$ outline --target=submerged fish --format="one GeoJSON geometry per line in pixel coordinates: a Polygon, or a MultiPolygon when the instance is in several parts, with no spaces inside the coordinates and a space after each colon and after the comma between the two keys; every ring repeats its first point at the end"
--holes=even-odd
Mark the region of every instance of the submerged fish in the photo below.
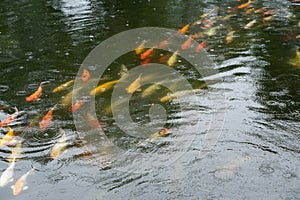
{"type": "Polygon", "coordinates": [[[40,130],[42,130],[42,131],[46,129],[52,122],[52,118],[53,112],[56,108],[57,106],[57,104],[53,106],[42,119],[40,123],[39,124],[40,130]]]}
{"type": "Polygon", "coordinates": [[[172,132],[170,128],[166,129],[163,129],[153,134],[149,137],[151,140],[161,137],[165,137],[171,134],[171,132],[172,132]]]}
{"type": "Polygon", "coordinates": [[[65,83],[60,85],[52,90],[53,94],[54,93],[58,92],[63,91],[69,88],[74,84],[75,80],[71,80],[65,83]]]}
{"type": "Polygon", "coordinates": [[[83,69],[82,76],[81,74],[81,79],[83,82],[87,82],[90,78],[91,76],[90,72],[86,69],[83,69]]]}
{"type": "Polygon", "coordinates": [[[249,29],[258,21],[255,19],[251,21],[244,26],[244,29],[249,29]]]}
{"type": "Polygon", "coordinates": [[[115,80],[113,81],[107,82],[98,86],[94,89],[90,91],[90,95],[98,95],[110,89],[117,83],[118,83],[119,80],[115,80]]]}
{"type": "Polygon", "coordinates": [[[51,158],[54,159],[58,158],[66,149],[68,145],[67,140],[67,138],[64,130],[60,128],[60,131],[62,135],[60,139],[58,141],[52,148],[50,154],[51,158]]]}
{"type": "Polygon", "coordinates": [[[12,122],[17,116],[19,113],[18,109],[15,107],[15,112],[8,117],[2,121],[0,123],[0,127],[5,126],[12,122]]]}
{"type": "Polygon", "coordinates": [[[142,79],[142,74],[140,74],[137,79],[132,82],[126,89],[126,90],[129,94],[133,94],[136,90],[140,88],[140,86],[142,79]]]}
{"type": "Polygon", "coordinates": [[[143,60],[144,60],[150,57],[152,54],[154,50],[154,47],[151,48],[147,50],[143,53],[140,55],[140,59],[143,60]]]}
{"type": "Polygon", "coordinates": [[[243,9],[247,8],[251,5],[252,1],[250,0],[248,2],[240,5],[235,8],[239,9],[243,9]]]}
{"type": "Polygon", "coordinates": [[[142,97],[146,97],[149,96],[155,92],[159,85],[163,83],[165,81],[159,81],[161,82],[157,82],[146,88],[142,93],[142,97]]]}
{"type": "Polygon", "coordinates": [[[177,56],[178,50],[174,52],[169,58],[167,62],[168,67],[169,66],[173,66],[176,62],[177,60],[177,56]]]}
{"type": "Polygon", "coordinates": [[[135,52],[137,55],[141,53],[142,53],[143,49],[144,51],[145,41],[143,41],[135,50],[135,52]]]}
{"type": "Polygon", "coordinates": [[[28,172],[23,175],[16,181],[15,185],[11,187],[13,191],[13,195],[15,195],[15,196],[20,194],[20,192],[28,189],[28,186],[26,184],[27,178],[34,170],[32,167],[28,172]]]}
{"type": "Polygon", "coordinates": [[[233,39],[233,34],[234,36],[235,31],[231,31],[227,34],[226,39],[227,44],[231,43],[233,39]]]}
{"type": "Polygon", "coordinates": [[[0,147],[3,147],[4,146],[12,140],[14,136],[14,132],[13,129],[12,129],[9,127],[7,127],[9,131],[8,132],[8,133],[1,138],[0,143],[0,147]]]}
{"type": "Polygon", "coordinates": [[[191,45],[193,39],[194,38],[190,37],[181,45],[181,49],[184,50],[188,49],[191,45]]]}
{"type": "Polygon", "coordinates": [[[8,183],[13,181],[14,170],[15,164],[15,160],[14,158],[12,162],[9,166],[2,174],[0,178],[0,187],[3,187],[8,184],[8,183]]]}
{"type": "Polygon", "coordinates": [[[27,97],[26,96],[26,100],[27,102],[36,101],[40,100],[40,96],[42,95],[42,90],[43,82],[41,82],[38,88],[34,93],[27,97]]]}
{"type": "Polygon", "coordinates": [[[13,163],[11,162],[16,161],[20,158],[22,147],[22,142],[21,139],[13,149],[11,154],[7,159],[9,163],[13,163]]]}
{"type": "Polygon", "coordinates": [[[197,51],[195,52],[199,52],[205,48],[207,44],[207,41],[205,40],[203,41],[197,46],[195,50],[197,51]]]}
{"type": "Polygon", "coordinates": [[[189,30],[190,24],[188,24],[186,25],[179,30],[178,31],[177,33],[180,34],[184,34],[189,30]]]}

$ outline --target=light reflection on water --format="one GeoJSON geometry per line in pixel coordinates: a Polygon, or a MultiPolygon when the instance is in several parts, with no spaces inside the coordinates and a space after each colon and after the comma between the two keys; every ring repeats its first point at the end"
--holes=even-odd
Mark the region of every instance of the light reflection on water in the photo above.
{"type": "MultiPolygon", "coordinates": [[[[95,154],[90,155],[80,143],[82,133],[76,133],[71,113],[62,109],[58,110],[54,116],[55,125],[45,132],[33,129],[23,134],[23,127],[41,113],[45,112],[66,94],[53,94],[49,91],[58,85],[74,78],[80,64],[90,50],[111,35],[132,28],[144,26],[160,26],[178,29],[187,23],[198,19],[198,15],[205,13],[216,6],[226,8],[237,4],[232,2],[198,1],[94,1],[77,0],[75,1],[47,1],[46,3],[12,2],[5,1],[1,3],[0,50],[2,55],[0,73],[0,116],[2,120],[14,111],[12,107],[17,106],[23,113],[11,127],[27,140],[23,145],[21,159],[16,166],[16,178],[21,176],[32,166],[38,170],[28,179],[29,189],[14,199],[155,199],[225,199],[290,199],[299,197],[299,169],[298,165],[299,143],[299,69],[289,65],[288,60],[294,57],[294,46],[299,44],[299,40],[293,39],[285,41],[300,31],[296,24],[299,20],[299,5],[284,1],[270,2],[272,1],[254,2],[256,8],[265,6],[279,10],[274,21],[269,24],[260,23],[251,30],[243,30],[243,25],[252,20],[253,15],[247,16],[242,12],[233,16],[216,35],[209,38],[208,51],[220,72],[216,77],[222,77],[224,83],[214,82],[214,75],[205,79],[211,83],[204,93],[199,95],[200,101],[194,102],[190,99],[185,100],[189,108],[186,112],[180,113],[176,107],[176,99],[169,108],[173,115],[168,122],[185,128],[187,133],[176,133],[147,149],[133,148],[137,140],[118,133],[118,128],[114,127],[111,115],[98,116],[109,131],[108,135],[114,143],[126,150],[147,152],[149,157],[157,155],[157,162],[165,161],[175,153],[181,150],[179,142],[177,146],[171,142],[188,140],[187,134],[195,137],[187,152],[171,165],[151,171],[151,166],[145,162],[143,167],[144,171],[138,174],[115,170],[118,168],[129,168],[135,164],[117,151],[98,148],[101,144],[94,134],[95,144],[95,154]],[[200,156],[206,135],[205,128],[214,123],[209,117],[225,107],[227,109],[223,132],[214,149],[201,160],[200,156]],[[52,160],[49,156],[49,151],[59,137],[58,126],[66,129],[70,145],[67,152],[58,160],[52,160]],[[40,81],[50,81],[45,87],[42,101],[28,104],[23,99],[36,89],[40,81]],[[224,41],[228,24],[238,30],[232,44],[226,45],[224,41]],[[219,98],[218,93],[223,93],[226,97],[226,104],[211,105],[209,100],[219,98]],[[199,120],[204,124],[203,129],[195,130],[190,126],[199,120]],[[200,120],[196,116],[192,107],[197,105],[202,114],[200,120]]],[[[11,147],[0,150],[0,171],[7,168],[6,158],[10,155],[11,147]]],[[[1,198],[12,199],[10,183],[8,187],[0,188],[1,198]]],[[[7,128],[0,128],[1,134],[7,133],[7,128]]],[[[218,14],[223,16],[228,14],[221,9],[218,14]]],[[[145,117],[135,113],[141,119],[145,117]]],[[[181,70],[186,70],[183,64],[181,70]]]]}

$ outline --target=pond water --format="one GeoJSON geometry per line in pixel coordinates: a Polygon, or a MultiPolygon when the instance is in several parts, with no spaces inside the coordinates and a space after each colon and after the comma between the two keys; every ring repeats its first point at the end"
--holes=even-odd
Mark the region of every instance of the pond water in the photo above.
{"type": "MultiPolygon", "coordinates": [[[[300,52],[297,59],[297,49],[300,45],[300,1],[253,1],[247,8],[246,1],[142,0],[138,1],[116,0],[93,0],[13,1],[1,0],[0,5],[0,76],[0,122],[19,109],[17,117],[8,126],[14,130],[13,141],[0,147],[0,170],[2,174],[10,166],[8,158],[16,154],[13,181],[0,188],[0,199],[44,199],[244,199],[300,199],[300,170],[299,166],[300,152],[300,88],[300,52]],[[145,83],[147,73],[158,79],[143,86],[130,97],[128,112],[139,128],[129,123],[121,127],[117,120],[124,118],[125,103],[118,93],[113,100],[113,91],[121,86],[113,88],[91,100],[89,95],[84,95],[85,107],[79,112],[70,112],[70,107],[63,105],[73,93],[74,103],[81,97],[76,86],[80,80],[81,68],[89,53],[102,42],[122,32],[144,27],[162,27],[176,32],[187,24],[191,24],[188,31],[177,38],[177,42],[186,40],[190,35],[199,43],[206,41],[205,51],[198,52],[214,72],[209,77],[199,73],[186,60],[182,49],[172,67],[174,78],[170,75],[166,77],[150,64],[142,66],[142,79],[145,83]],[[184,92],[180,98],[160,103],[161,98],[184,85],[177,77],[182,75],[195,91],[184,92]],[[27,177],[28,189],[14,197],[11,186],[32,167],[35,171],[27,177]],[[67,144],[65,152],[57,158],[51,158],[50,152],[64,134],[67,144]],[[38,124],[47,112],[54,107],[52,124],[43,131],[38,124]],[[64,91],[53,93],[54,88],[77,77],[72,94],[72,87],[64,91]],[[25,98],[37,90],[43,81],[43,93],[38,101],[26,102],[25,98]],[[143,92],[160,79],[164,80],[151,95],[144,97],[143,92]],[[153,137],[156,126],[172,131],[165,137],[153,137]],[[91,103],[100,124],[96,124],[89,111],[91,103]],[[153,128],[153,132],[141,134],[141,127],[153,128]],[[150,113],[161,113],[158,119],[150,113]],[[86,128],[86,123],[97,128],[86,128]],[[23,145],[18,149],[18,141],[23,145]]],[[[101,84],[120,79],[123,63],[128,69],[128,85],[139,76],[139,71],[130,76],[136,65],[145,64],[133,50],[112,61],[101,78],[92,84],[101,84]]],[[[174,52],[155,49],[150,61],[165,65],[174,52]]],[[[2,140],[9,130],[7,126],[1,126],[0,133],[2,140]]],[[[144,41],[150,43],[149,37],[139,39],[132,45],[136,47],[144,41]]],[[[112,48],[122,49],[121,44],[112,44],[112,48]]],[[[89,71],[94,71],[93,66],[88,66],[89,71]]]]}

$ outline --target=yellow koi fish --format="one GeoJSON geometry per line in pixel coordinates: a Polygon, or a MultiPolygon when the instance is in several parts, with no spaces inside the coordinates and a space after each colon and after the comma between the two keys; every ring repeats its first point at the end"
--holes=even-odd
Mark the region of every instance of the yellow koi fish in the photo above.
{"type": "Polygon", "coordinates": [[[228,33],[226,37],[226,40],[227,44],[231,43],[233,39],[233,36],[235,32],[236,31],[232,31],[228,33]]]}
{"type": "Polygon", "coordinates": [[[9,131],[8,132],[7,134],[3,136],[3,137],[0,141],[0,147],[3,147],[4,146],[12,140],[14,136],[14,132],[13,129],[12,129],[9,127],[7,127],[9,131]]]}
{"type": "Polygon", "coordinates": [[[174,52],[170,57],[167,62],[168,66],[172,66],[176,63],[177,59],[177,56],[178,50],[174,52]]]}
{"type": "Polygon", "coordinates": [[[140,86],[142,79],[142,74],[140,74],[137,79],[132,82],[126,89],[126,90],[129,94],[133,94],[136,90],[140,88],[140,86]]]}
{"type": "Polygon", "coordinates": [[[72,86],[74,84],[75,80],[71,80],[65,83],[60,85],[52,90],[53,94],[54,93],[66,90],[72,86]]]}
{"type": "Polygon", "coordinates": [[[90,95],[98,95],[110,89],[117,83],[118,83],[119,80],[113,80],[115,81],[111,81],[100,85],[94,89],[90,91],[90,95]]]}
{"type": "Polygon", "coordinates": [[[142,97],[150,96],[150,95],[154,93],[154,92],[158,87],[158,86],[164,82],[165,81],[161,81],[156,83],[155,83],[145,89],[142,93],[142,97]]]}
{"type": "Polygon", "coordinates": [[[255,19],[251,21],[244,26],[244,29],[249,29],[258,21],[255,19]]]}
{"type": "Polygon", "coordinates": [[[145,44],[145,41],[144,41],[135,49],[135,53],[138,55],[141,54],[145,47],[144,48],[145,44]]]}

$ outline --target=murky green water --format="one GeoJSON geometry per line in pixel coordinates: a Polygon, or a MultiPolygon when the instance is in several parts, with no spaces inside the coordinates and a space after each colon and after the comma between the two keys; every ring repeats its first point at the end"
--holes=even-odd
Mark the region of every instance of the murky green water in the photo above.
{"type": "MultiPolygon", "coordinates": [[[[15,165],[14,181],[0,188],[0,199],[183,199],[300,199],[299,175],[300,131],[299,95],[300,69],[290,64],[290,60],[296,57],[296,45],[300,46],[300,40],[295,37],[300,34],[300,3],[288,1],[255,1],[249,8],[227,12],[231,8],[247,2],[227,1],[125,1],[90,1],[86,0],[64,1],[9,1],[3,0],[0,4],[0,93],[0,122],[14,112],[14,107],[18,108],[20,112],[16,120],[9,125],[16,133],[15,140],[23,140],[21,152],[15,165]],[[214,68],[218,73],[210,77],[202,77],[194,72],[184,60],[175,64],[174,69],[185,75],[187,80],[196,88],[206,81],[208,86],[196,94],[197,100],[185,96],[181,102],[175,100],[161,104],[168,112],[166,128],[172,128],[172,134],[146,145],[143,140],[121,132],[109,110],[110,91],[96,98],[96,112],[106,135],[114,146],[110,147],[104,144],[98,131],[84,132],[76,130],[71,112],[60,104],[53,114],[53,126],[43,131],[39,130],[38,123],[51,107],[65,98],[70,90],[52,94],[52,88],[75,78],[82,63],[91,50],[108,38],[123,31],[144,27],[160,27],[172,29],[176,31],[185,25],[199,20],[201,15],[215,8],[220,8],[206,18],[208,24],[225,16],[232,15],[228,20],[217,20],[211,27],[217,27],[216,33],[210,36],[205,35],[195,40],[200,43],[206,39],[208,56],[215,62],[214,68]],[[33,166],[36,170],[27,180],[29,189],[14,197],[10,186],[33,166]],[[67,151],[57,159],[52,159],[49,152],[61,136],[60,127],[66,132],[68,144],[67,151]],[[25,98],[34,92],[41,82],[45,82],[40,101],[26,102],[25,98]],[[263,23],[263,13],[254,13],[255,9],[266,7],[265,11],[275,9],[274,18],[270,21],[263,23]],[[232,42],[226,45],[226,36],[231,30],[235,31],[232,42]],[[258,21],[249,29],[244,29],[245,25],[254,19],[258,21]],[[147,158],[153,162],[138,162],[147,158]],[[34,125],[28,129],[28,124],[33,121],[34,125]]],[[[160,88],[155,95],[140,101],[141,92],[134,93],[130,105],[133,121],[142,124],[151,123],[147,112],[153,103],[159,103],[159,99],[168,91],[164,88],[160,88]]],[[[131,52],[113,62],[102,82],[118,79],[121,64],[125,64],[130,69],[141,63],[138,56],[131,52]]],[[[8,166],[8,158],[14,148],[12,144],[0,148],[0,168],[1,174],[8,166]]],[[[204,24],[191,26],[187,35],[210,30],[201,28],[204,24]]],[[[5,127],[0,127],[0,134],[2,138],[9,130],[5,127]]],[[[162,56],[157,54],[157,60],[162,56]]],[[[129,127],[134,131],[136,127],[129,127]]]]}

